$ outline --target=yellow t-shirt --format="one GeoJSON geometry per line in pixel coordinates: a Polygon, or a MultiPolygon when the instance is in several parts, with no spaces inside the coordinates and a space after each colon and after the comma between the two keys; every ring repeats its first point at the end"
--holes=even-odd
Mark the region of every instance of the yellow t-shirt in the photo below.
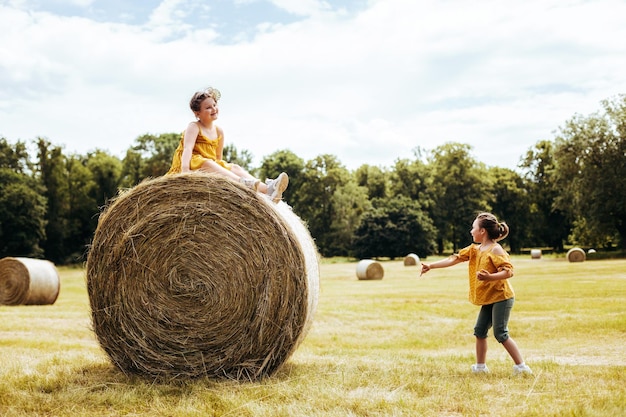
{"type": "Polygon", "coordinates": [[[473,244],[460,250],[457,256],[463,261],[469,261],[469,301],[476,305],[486,305],[512,298],[515,296],[514,291],[508,279],[493,281],[481,281],[477,279],[476,273],[481,270],[484,269],[491,273],[506,270],[513,271],[513,266],[510,261],[510,257],[506,252],[502,255],[495,255],[491,251],[495,246],[494,244],[489,250],[481,251],[479,245],[473,244]]]}
{"type": "MultiPolygon", "coordinates": [[[[216,139],[212,140],[203,135],[202,130],[200,130],[195,142],[190,163],[190,170],[196,170],[200,169],[206,160],[213,160],[226,169],[231,169],[231,164],[217,158],[217,146],[222,136],[218,136],[216,139]]],[[[174,154],[171,166],[167,174],[181,173],[182,164],[182,155],[184,148],[184,132],[182,133],[180,142],[174,154]]]]}

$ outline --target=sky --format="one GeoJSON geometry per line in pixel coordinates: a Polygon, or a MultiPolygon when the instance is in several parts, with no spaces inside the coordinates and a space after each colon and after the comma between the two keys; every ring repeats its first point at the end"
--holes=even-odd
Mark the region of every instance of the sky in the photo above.
{"type": "Polygon", "coordinates": [[[287,149],[307,161],[323,154],[335,155],[346,168],[355,169],[364,164],[391,168],[397,159],[413,158],[417,146],[428,151],[451,141],[471,145],[471,156],[487,165],[515,169],[525,153],[541,140],[553,140],[562,125],[576,115],[590,115],[602,110],[601,102],[626,92],[626,0],[472,0],[141,0],[0,0],[0,136],[12,143],[43,137],[69,154],[83,154],[100,149],[122,158],[140,135],[182,132],[194,118],[188,103],[193,93],[211,85],[221,91],[219,125],[224,129],[226,143],[251,153],[257,166],[263,157],[287,149]]]}

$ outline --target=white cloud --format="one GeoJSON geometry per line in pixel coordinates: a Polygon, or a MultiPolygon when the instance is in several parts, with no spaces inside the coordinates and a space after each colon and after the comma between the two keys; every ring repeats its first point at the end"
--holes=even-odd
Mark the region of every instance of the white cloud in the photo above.
{"type": "Polygon", "coordinates": [[[310,0],[269,0],[270,3],[290,13],[303,16],[315,15],[321,12],[330,10],[330,6],[326,1],[310,0]]]}
{"type": "Polygon", "coordinates": [[[626,28],[619,17],[626,15],[626,3],[615,0],[582,1],[466,2],[459,0],[418,2],[397,0],[371,1],[368,9],[351,17],[328,9],[326,2],[276,2],[280,7],[307,18],[291,24],[266,24],[253,39],[225,46],[214,43],[220,35],[215,28],[195,28],[181,23],[192,4],[179,0],[167,0],[151,13],[149,23],[142,27],[23,11],[14,5],[0,6],[0,124],[0,135],[13,140],[47,136],[52,143],[65,144],[68,150],[83,152],[99,146],[121,156],[136,137],[144,133],[181,132],[191,118],[187,100],[195,90],[210,84],[222,90],[221,119],[228,140],[241,149],[248,149],[258,158],[287,147],[306,160],[324,153],[334,154],[352,169],[362,164],[391,165],[396,158],[410,157],[416,145],[429,149],[451,140],[471,144],[478,159],[492,165],[514,167],[525,151],[539,140],[552,138],[552,132],[576,113],[585,114],[599,110],[599,101],[626,91],[623,69],[626,65],[626,28]]]}
{"type": "Polygon", "coordinates": [[[87,7],[93,4],[95,0],[69,0],[68,3],[81,7],[87,7]]]}
{"type": "Polygon", "coordinates": [[[186,0],[163,0],[153,11],[150,15],[148,27],[167,27],[174,28],[182,23],[183,18],[188,14],[186,0]]]}

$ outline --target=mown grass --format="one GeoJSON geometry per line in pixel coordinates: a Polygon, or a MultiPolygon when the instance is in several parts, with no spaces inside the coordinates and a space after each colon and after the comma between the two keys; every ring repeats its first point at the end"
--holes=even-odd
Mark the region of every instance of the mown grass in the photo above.
{"type": "Polygon", "coordinates": [[[382,281],[357,281],[354,262],[322,262],[320,301],[314,323],[305,341],[275,376],[259,382],[243,383],[205,379],[162,383],[126,376],[111,365],[91,333],[84,270],[61,268],[62,292],[54,306],[0,306],[0,416],[438,416],[614,416],[626,414],[626,260],[589,261],[573,265],[562,259],[514,258],[517,273],[512,282],[518,295],[509,329],[535,373],[529,377],[512,377],[512,361],[491,337],[488,363],[492,372],[487,375],[472,375],[468,368],[474,361],[473,325],[477,309],[467,301],[466,265],[434,270],[419,279],[416,267],[404,267],[401,261],[384,262],[385,276],[382,281]]]}

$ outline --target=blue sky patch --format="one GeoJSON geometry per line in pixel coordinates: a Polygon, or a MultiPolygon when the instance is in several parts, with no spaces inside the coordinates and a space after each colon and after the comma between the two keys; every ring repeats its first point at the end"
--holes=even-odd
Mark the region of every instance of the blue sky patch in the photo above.
{"type": "MultiPolygon", "coordinates": [[[[265,24],[289,24],[309,17],[289,12],[267,0],[213,0],[209,2],[201,0],[182,0],[177,2],[171,2],[169,12],[173,20],[182,25],[187,25],[197,29],[211,28],[220,34],[218,42],[229,44],[251,39],[258,31],[259,26],[265,24]]],[[[78,16],[102,23],[107,22],[141,26],[149,24],[152,14],[162,4],[168,5],[164,0],[143,0],[139,1],[117,0],[64,0],[32,0],[26,4],[28,10],[47,12],[62,16],[78,16]]],[[[340,0],[321,2],[324,11],[342,12],[348,17],[366,8],[368,0],[340,0]]]]}

